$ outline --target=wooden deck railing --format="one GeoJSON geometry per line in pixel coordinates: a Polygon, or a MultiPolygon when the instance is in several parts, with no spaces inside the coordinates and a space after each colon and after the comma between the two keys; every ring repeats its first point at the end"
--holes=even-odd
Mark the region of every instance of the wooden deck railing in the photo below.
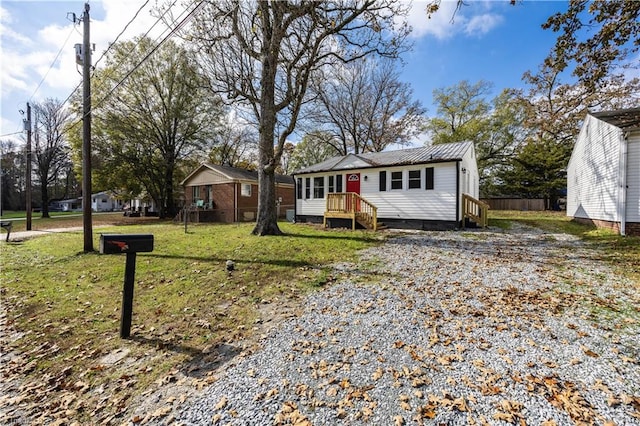
{"type": "Polygon", "coordinates": [[[488,214],[489,206],[488,204],[474,198],[467,194],[462,194],[463,208],[463,226],[466,218],[470,219],[477,223],[479,226],[486,227],[488,226],[488,214]]]}
{"type": "Polygon", "coordinates": [[[352,220],[352,229],[355,229],[355,223],[357,222],[370,229],[377,230],[377,207],[356,193],[349,192],[347,193],[328,193],[327,198],[323,224],[326,226],[326,218],[348,218],[352,220]]]}

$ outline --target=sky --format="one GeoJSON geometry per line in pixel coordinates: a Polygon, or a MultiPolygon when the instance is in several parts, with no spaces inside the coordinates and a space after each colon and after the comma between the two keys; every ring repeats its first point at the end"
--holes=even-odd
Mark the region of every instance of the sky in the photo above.
{"type": "MultiPolygon", "coordinates": [[[[443,0],[440,10],[430,18],[425,15],[425,1],[414,1],[408,18],[413,30],[411,38],[414,48],[403,56],[402,81],[411,84],[414,96],[427,108],[427,116],[436,115],[436,107],[433,103],[433,90],[452,86],[465,79],[472,83],[483,80],[493,83],[495,97],[505,88],[525,88],[521,78],[527,70],[534,72],[549,52],[557,36],[549,30],[542,30],[541,26],[552,14],[566,10],[567,1],[518,1],[514,6],[507,0],[480,1],[468,0],[451,23],[456,1],[443,0]]],[[[0,121],[0,137],[22,143],[24,136],[21,111],[26,111],[27,102],[34,103],[49,98],[66,99],[81,82],[81,67],[75,64],[74,44],[82,43],[82,25],[73,25],[71,12],[81,18],[85,2],[65,1],[0,0],[0,88],[1,92],[0,121]]],[[[93,57],[94,66],[102,54],[121,32],[119,41],[130,39],[148,31],[156,21],[149,11],[159,0],[94,0],[89,2],[91,21],[91,41],[96,47],[93,57]],[[146,1],[148,4],[133,18],[146,1]]],[[[152,28],[150,35],[155,38],[162,34],[164,28],[159,24],[152,28]]]]}

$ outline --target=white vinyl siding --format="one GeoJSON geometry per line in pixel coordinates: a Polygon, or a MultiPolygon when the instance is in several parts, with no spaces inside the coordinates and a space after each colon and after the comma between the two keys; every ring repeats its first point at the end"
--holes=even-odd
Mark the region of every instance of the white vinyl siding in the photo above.
{"type": "Polygon", "coordinates": [[[575,145],[567,170],[567,215],[572,217],[585,218],[615,222],[620,220],[617,213],[620,153],[620,129],[596,118],[588,115],[582,127],[575,145]]]}
{"type": "Polygon", "coordinates": [[[361,171],[369,178],[361,183],[361,195],[378,208],[377,216],[381,218],[456,221],[456,169],[455,162],[441,163],[433,165],[434,173],[435,189],[430,191],[407,189],[408,168],[397,167],[393,168],[386,168],[388,179],[394,171],[403,171],[403,189],[390,190],[383,192],[379,192],[379,169],[372,171],[361,171]]]}
{"type": "Polygon", "coordinates": [[[630,134],[627,147],[627,171],[626,182],[627,188],[626,201],[626,221],[631,222],[640,223],[640,130],[630,134]]]}
{"type": "MultiPolygon", "coordinates": [[[[328,174],[315,173],[317,174],[302,175],[300,177],[304,186],[302,192],[304,199],[296,199],[296,210],[298,215],[305,215],[322,216],[326,207],[326,197],[324,196],[326,187],[324,186],[326,183],[325,178],[328,174]],[[319,181],[323,182],[322,191],[322,198],[318,198],[320,188],[315,184],[319,181]]],[[[335,176],[338,173],[330,173],[335,176]]]]}
{"type": "MultiPolygon", "coordinates": [[[[464,156],[459,166],[457,161],[404,166],[377,168],[349,168],[347,172],[360,173],[361,177],[360,194],[378,208],[377,216],[380,220],[389,219],[455,221],[461,218],[462,203],[456,199],[459,167],[465,166],[467,171],[464,175],[468,181],[463,185],[464,176],[460,172],[460,193],[464,192],[478,199],[478,171],[471,146],[464,156]],[[408,189],[409,170],[421,170],[421,189],[408,189]],[[428,166],[434,168],[434,190],[424,190],[425,170],[428,166]],[[402,172],[402,189],[391,189],[391,177],[393,172],[402,172]],[[380,191],[380,171],[386,171],[383,175],[387,178],[386,191],[380,191]]],[[[323,217],[326,205],[326,199],[296,200],[296,215],[323,217]]],[[[312,173],[299,175],[303,180],[320,176],[337,175],[340,171],[330,171],[325,173],[312,173]]],[[[336,192],[343,192],[338,189],[336,181],[336,192]]]]}

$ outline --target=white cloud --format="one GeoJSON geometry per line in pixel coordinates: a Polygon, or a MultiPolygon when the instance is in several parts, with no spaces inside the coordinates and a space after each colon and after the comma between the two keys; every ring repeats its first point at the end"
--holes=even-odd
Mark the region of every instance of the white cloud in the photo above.
{"type": "Polygon", "coordinates": [[[413,28],[412,37],[419,38],[430,35],[440,39],[446,39],[461,33],[469,35],[484,35],[503,21],[502,15],[491,13],[491,2],[472,2],[456,12],[457,0],[442,0],[439,10],[428,18],[426,11],[429,1],[414,1],[408,16],[408,22],[413,28]]]}
{"type": "Polygon", "coordinates": [[[469,35],[484,35],[503,22],[503,18],[501,15],[489,14],[484,14],[472,17],[465,25],[465,33],[469,35]]]}

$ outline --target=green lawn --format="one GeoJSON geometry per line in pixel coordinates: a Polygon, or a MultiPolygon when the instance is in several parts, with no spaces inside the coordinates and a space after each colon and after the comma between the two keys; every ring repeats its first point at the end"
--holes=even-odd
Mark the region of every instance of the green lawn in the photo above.
{"type": "MultiPolygon", "coordinates": [[[[172,370],[204,356],[202,351],[222,343],[233,344],[255,335],[254,325],[266,312],[296,306],[302,295],[332,280],[329,263],[354,260],[359,249],[380,243],[381,233],[324,230],[311,226],[282,223],[281,228],[287,235],[275,237],[260,237],[249,235],[254,224],[228,225],[189,225],[187,234],[179,224],[150,222],[146,224],[102,228],[94,234],[96,250],[100,233],[152,233],[154,237],[154,252],[138,254],[134,297],[132,339],[126,342],[118,337],[125,256],[82,252],[83,242],[82,232],[58,233],[1,246],[2,303],[7,307],[9,321],[24,336],[11,344],[18,351],[55,347],[56,351],[33,352],[31,368],[25,374],[28,381],[38,382],[43,376],[55,377],[71,365],[64,378],[65,386],[78,382],[113,393],[115,402],[102,408],[99,415],[91,416],[88,409],[100,407],[100,396],[90,396],[86,402],[87,412],[78,413],[82,421],[94,421],[117,412],[131,394],[138,394],[172,370]],[[126,348],[138,363],[132,371],[100,366],[100,358],[119,348],[126,348]],[[136,378],[124,389],[120,389],[117,378],[125,374],[136,378]],[[229,274],[224,266],[227,260],[235,262],[235,270],[229,274]]],[[[63,385],[46,398],[62,398],[63,385]]],[[[33,392],[33,399],[44,396],[33,392]]]]}

